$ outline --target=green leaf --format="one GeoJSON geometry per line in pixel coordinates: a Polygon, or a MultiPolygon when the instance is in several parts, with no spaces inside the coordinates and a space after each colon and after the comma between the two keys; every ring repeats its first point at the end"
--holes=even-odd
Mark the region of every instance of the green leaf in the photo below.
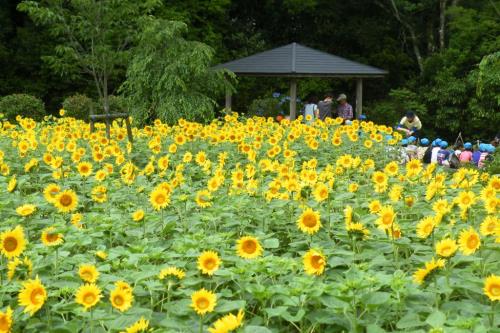
{"type": "Polygon", "coordinates": [[[243,300],[231,301],[227,301],[223,300],[218,303],[216,308],[217,312],[222,313],[230,312],[236,310],[243,309],[245,306],[246,302],[243,300]]]}
{"type": "Polygon", "coordinates": [[[289,307],[283,306],[279,306],[275,308],[266,308],[265,310],[268,314],[269,318],[276,317],[282,317],[286,312],[288,308],[289,307]]]}
{"type": "Polygon", "coordinates": [[[386,331],[377,325],[375,324],[371,324],[367,326],[367,328],[366,332],[369,333],[385,333],[386,331]]]}
{"type": "Polygon", "coordinates": [[[245,326],[243,333],[274,333],[266,327],[260,326],[248,325],[250,326],[245,326]]]}
{"type": "Polygon", "coordinates": [[[412,328],[422,326],[426,324],[422,322],[421,322],[418,314],[412,311],[410,311],[397,322],[396,326],[400,329],[412,328]]]}
{"type": "Polygon", "coordinates": [[[438,328],[443,326],[443,325],[446,321],[446,315],[442,312],[438,310],[436,310],[427,317],[426,322],[434,328],[438,328]]]}
{"type": "Polygon", "coordinates": [[[263,241],[263,244],[264,248],[270,248],[270,249],[274,248],[278,248],[279,246],[279,239],[275,238],[271,238],[263,241]]]}

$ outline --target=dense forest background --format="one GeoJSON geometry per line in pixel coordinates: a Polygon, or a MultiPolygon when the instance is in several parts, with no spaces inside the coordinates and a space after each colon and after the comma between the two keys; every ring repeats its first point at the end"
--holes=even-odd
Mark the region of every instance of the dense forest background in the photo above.
{"type": "MultiPolygon", "coordinates": [[[[390,74],[384,79],[365,80],[364,88],[364,111],[372,121],[394,125],[406,109],[412,109],[420,116],[428,136],[439,135],[453,140],[460,131],[468,139],[491,139],[500,127],[500,1],[486,0],[352,0],[348,1],[316,0],[164,0],[154,10],[153,16],[166,20],[183,22],[187,25],[186,40],[200,41],[213,49],[212,64],[228,61],[292,42],[296,42],[340,56],[388,70],[390,74]]],[[[48,112],[55,114],[66,97],[79,92],[97,99],[94,84],[90,78],[74,72],[70,75],[62,75],[45,59],[55,53],[60,41],[53,37],[48,29],[35,24],[27,14],[18,10],[19,1],[0,0],[0,96],[16,93],[29,93],[44,100],[48,112]]],[[[254,99],[271,96],[275,90],[287,94],[288,81],[266,78],[239,78],[234,103],[235,110],[245,112],[254,99]]],[[[342,92],[354,98],[354,81],[337,79],[305,79],[299,81],[298,91],[301,98],[313,92],[321,96],[325,91],[342,92]]],[[[109,87],[111,93],[116,94],[126,77],[126,64],[110,74],[109,87]]],[[[217,97],[222,108],[223,95],[217,97]]]]}

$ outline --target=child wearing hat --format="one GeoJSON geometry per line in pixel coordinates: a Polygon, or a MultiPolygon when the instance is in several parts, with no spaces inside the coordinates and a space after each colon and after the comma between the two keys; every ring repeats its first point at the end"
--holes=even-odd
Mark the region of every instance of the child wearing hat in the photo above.
{"type": "Polygon", "coordinates": [[[464,150],[460,153],[459,158],[461,164],[466,164],[471,162],[472,160],[472,145],[470,142],[466,142],[464,145],[464,150]]]}
{"type": "MultiPolygon", "coordinates": [[[[421,146],[417,147],[417,159],[422,160],[424,159],[425,154],[428,149],[429,141],[427,138],[422,138],[420,141],[420,145],[421,146]]],[[[429,163],[430,161],[430,155],[429,157],[429,162],[425,162],[424,160],[424,163],[429,163]]]]}
{"type": "Polygon", "coordinates": [[[416,145],[416,138],[413,136],[411,136],[407,138],[407,140],[408,144],[406,149],[409,161],[417,158],[417,152],[418,148],[416,145]]]}
{"type": "Polygon", "coordinates": [[[448,147],[448,143],[446,141],[442,141],[439,146],[440,146],[440,148],[437,154],[437,163],[440,165],[450,166],[448,160],[450,156],[450,151],[446,149],[448,147]]]}
{"type": "Polygon", "coordinates": [[[440,149],[440,144],[442,141],[442,140],[438,138],[432,142],[432,148],[433,146],[431,153],[431,159],[430,163],[438,163],[437,159],[437,155],[440,149]]]}

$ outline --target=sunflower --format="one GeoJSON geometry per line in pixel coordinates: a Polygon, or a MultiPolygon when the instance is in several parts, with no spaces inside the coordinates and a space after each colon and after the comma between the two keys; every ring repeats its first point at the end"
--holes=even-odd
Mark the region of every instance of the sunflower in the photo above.
{"type": "Polygon", "coordinates": [[[484,285],[484,289],[483,289],[486,296],[492,301],[500,301],[500,276],[496,275],[491,275],[485,279],[484,285]]]}
{"type": "Polygon", "coordinates": [[[132,213],[132,217],[133,221],[138,222],[139,222],[143,220],[145,215],[144,211],[145,210],[139,209],[132,213]]]}
{"type": "Polygon", "coordinates": [[[320,216],[319,212],[314,211],[310,208],[307,208],[301,215],[297,221],[298,227],[301,231],[312,235],[313,234],[315,233],[320,229],[321,225],[320,216]]]}
{"type": "Polygon", "coordinates": [[[457,242],[453,239],[447,238],[436,243],[435,248],[436,252],[440,257],[444,257],[446,258],[450,257],[454,255],[458,248],[457,242]]]}
{"type": "Polygon", "coordinates": [[[104,251],[98,251],[95,253],[98,258],[102,260],[106,260],[108,256],[108,254],[104,251]]]}
{"type": "Polygon", "coordinates": [[[179,269],[175,267],[170,266],[161,270],[158,276],[159,279],[162,280],[170,276],[173,276],[180,280],[184,278],[186,274],[185,273],[182,269],[179,269]]]}
{"type": "Polygon", "coordinates": [[[205,251],[201,253],[201,254],[198,258],[198,269],[200,269],[204,275],[205,274],[212,276],[211,275],[219,268],[221,261],[217,253],[213,251],[205,251]]]}
{"type": "Polygon", "coordinates": [[[53,232],[57,229],[54,227],[47,227],[49,228],[45,228],[42,232],[41,239],[43,244],[50,247],[51,246],[55,246],[59,245],[63,243],[63,235],[60,233],[53,232]]]}
{"type": "Polygon", "coordinates": [[[92,189],[91,194],[92,200],[98,203],[103,203],[107,201],[107,189],[106,187],[102,185],[98,185],[92,189]]]}
{"type": "Polygon", "coordinates": [[[462,210],[466,210],[472,206],[475,202],[476,201],[476,197],[474,193],[470,191],[464,191],[459,193],[458,197],[455,198],[455,201],[459,206],[462,210]]]}
{"type": "Polygon", "coordinates": [[[9,181],[7,187],[7,191],[9,192],[13,192],[17,185],[17,181],[16,176],[13,176],[9,181]]]}
{"type": "Polygon", "coordinates": [[[344,210],[345,225],[347,226],[351,224],[353,220],[353,208],[349,205],[348,204],[344,210]]]}
{"type": "Polygon", "coordinates": [[[58,210],[59,212],[66,213],[71,212],[75,210],[78,204],[78,198],[76,194],[73,190],[66,190],[61,192],[55,197],[55,198],[53,203],[58,210]]]}
{"type": "Polygon", "coordinates": [[[213,311],[217,303],[217,298],[216,294],[203,288],[191,294],[191,301],[192,299],[191,307],[195,310],[198,315],[205,315],[205,314],[213,311]]]}
{"type": "Polygon", "coordinates": [[[13,310],[9,307],[6,308],[5,312],[0,311],[0,333],[7,333],[11,332],[12,325],[13,321],[12,317],[13,313],[13,310]]]}
{"type": "Polygon", "coordinates": [[[16,228],[4,232],[0,234],[0,251],[3,255],[9,259],[20,256],[23,251],[25,250],[26,246],[26,240],[24,236],[24,232],[22,226],[16,226],[16,228]]]}
{"type": "Polygon", "coordinates": [[[76,292],[75,297],[75,302],[83,306],[86,311],[97,304],[102,297],[100,288],[93,283],[89,284],[81,285],[76,292]]]}
{"type": "Polygon", "coordinates": [[[119,288],[115,288],[110,294],[110,298],[109,299],[112,306],[118,310],[122,312],[123,312],[129,309],[132,305],[133,300],[133,296],[132,293],[125,290],[119,288]]]}
{"type": "Polygon", "coordinates": [[[25,256],[23,260],[21,260],[17,257],[8,261],[7,267],[8,271],[7,274],[8,280],[12,280],[16,274],[16,273],[21,274],[24,276],[28,278],[31,276],[32,272],[33,265],[31,260],[27,257],[26,258],[25,256]]]}
{"type": "Polygon", "coordinates": [[[170,202],[170,198],[168,193],[165,189],[161,188],[157,188],[151,192],[150,197],[150,202],[153,208],[158,211],[168,206],[170,202]]]}
{"type": "Polygon", "coordinates": [[[303,263],[306,274],[311,275],[321,275],[324,271],[326,263],[326,259],[324,255],[319,251],[314,249],[310,249],[303,257],[303,263]]]}
{"type": "Polygon", "coordinates": [[[379,200],[374,200],[370,202],[368,207],[371,214],[374,214],[379,212],[382,208],[382,206],[379,200]]]}
{"type": "Polygon", "coordinates": [[[399,167],[397,163],[398,162],[393,161],[389,163],[384,167],[384,172],[388,174],[389,176],[393,176],[397,175],[399,171],[399,167]]]}
{"type": "Polygon", "coordinates": [[[436,223],[435,218],[432,216],[428,216],[419,221],[417,225],[416,230],[417,236],[420,238],[425,239],[431,235],[434,230],[436,223]]]}
{"type": "MultiPolygon", "coordinates": [[[[371,178],[373,183],[381,188],[387,188],[388,177],[384,172],[380,171],[377,171],[372,174],[372,178],[371,178]]],[[[386,190],[382,191],[376,191],[380,193],[385,191],[386,190]]]]}
{"type": "Polygon", "coordinates": [[[114,284],[116,288],[129,293],[132,293],[133,289],[131,285],[128,283],[122,280],[119,280],[114,283],[114,284]]]}
{"type": "Polygon", "coordinates": [[[86,282],[95,283],[99,277],[99,273],[97,269],[94,265],[90,264],[83,264],[79,266],[79,272],[78,272],[81,279],[86,282]]]}
{"type": "Polygon", "coordinates": [[[227,333],[231,332],[235,330],[241,326],[243,321],[244,315],[243,309],[240,309],[237,315],[232,314],[228,314],[219,319],[215,321],[212,327],[208,328],[208,333],[227,333]]]}
{"type": "Polygon", "coordinates": [[[351,223],[346,225],[346,231],[351,235],[356,238],[365,239],[367,239],[370,233],[369,230],[364,227],[363,224],[359,223],[351,223]]]}
{"type": "Polygon", "coordinates": [[[470,255],[476,252],[477,248],[478,250],[481,245],[481,242],[479,234],[471,227],[467,230],[467,229],[462,230],[459,236],[459,245],[461,252],[465,255],[470,255]]]}
{"type": "Polygon", "coordinates": [[[499,207],[500,200],[496,198],[491,198],[487,200],[484,203],[485,210],[490,214],[496,214],[497,210],[498,205],[499,207]]]}
{"type": "Polygon", "coordinates": [[[480,231],[481,235],[485,236],[494,235],[495,233],[496,228],[500,225],[497,218],[493,216],[487,216],[481,224],[480,227],[480,231]]]}
{"type": "Polygon", "coordinates": [[[415,283],[419,284],[423,284],[427,276],[428,276],[432,273],[437,269],[442,269],[445,265],[445,261],[444,259],[440,259],[436,260],[433,258],[430,262],[426,262],[424,268],[421,268],[416,271],[413,276],[415,283]]]}
{"type": "Polygon", "coordinates": [[[22,288],[19,293],[18,298],[19,305],[25,307],[24,312],[27,313],[29,312],[31,317],[35,313],[42,307],[45,302],[47,298],[47,293],[44,287],[38,277],[34,280],[30,279],[22,283],[22,288]]]}
{"type": "Polygon", "coordinates": [[[92,164],[89,162],[82,162],[77,165],[77,169],[80,175],[84,177],[89,177],[92,173],[92,164]]]}
{"type": "Polygon", "coordinates": [[[357,192],[359,188],[359,185],[356,183],[350,183],[348,186],[348,191],[352,193],[357,192]]]}
{"type": "Polygon", "coordinates": [[[25,204],[16,208],[16,210],[17,214],[24,217],[28,216],[32,214],[36,211],[37,207],[35,205],[31,204],[25,204]]]}
{"type": "Polygon", "coordinates": [[[395,221],[395,219],[396,215],[392,206],[383,206],[378,213],[379,217],[376,221],[376,222],[379,227],[380,228],[384,230],[389,230],[395,221]]]}
{"type": "Polygon", "coordinates": [[[263,250],[257,238],[250,236],[245,236],[240,238],[237,242],[237,254],[241,257],[247,259],[252,259],[258,257],[262,254],[263,250]]]}
{"type": "Polygon", "coordinates": [[[195,199],[196,203],[198,206],[204,208],[209,207],[213,204],[211,202],[212,196],[209,190],[201,190],[196,193],[196,197],[195,199]]]}
{"type": "Polygon", "coordinates": [[[148,329],[149,325],[149,321],[147,320],[143,317],[141,317],[138,321],[133,324],[125,329],[126,330],[120,333],[133,333],[146,332],[148,329]]]}
{"type": "Polygon", "coordinates": [[[80,213],[74,213],[76,214],[72,214],[71,217],[70,221],[71,223],[72,224],[79,229],[83,228],[83,223],[81,223],[82,219],[83,219],[83,215],[80,213]]]}
{"type": "Polygon", "coordinates": [[[61,190],[61,188],[56,184],[51,183],[46,186],[43,193],[45,198],[49,203],[53,203],[57,195],[61,190]]]}
{"type": "Polygon", "coordinates": [[[313,194],[315,199],[317,202],[321,202],[327,199],[328,199],[329,193],[328,187],[323,183],[317,183],[314,189],[314,190],[313,194]]]}

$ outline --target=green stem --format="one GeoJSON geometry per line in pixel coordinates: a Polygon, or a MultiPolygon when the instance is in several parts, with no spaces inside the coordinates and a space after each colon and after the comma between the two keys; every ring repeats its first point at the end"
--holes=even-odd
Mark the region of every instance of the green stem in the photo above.
{"type": "Polygon", "coordinates": [[[93,311],[91,308],[90,313],[90,323],[89,321],[90,332],[93,333],[93,311]]]}
{"type": "Polygon", "coordinates": [[[199,331],[199,333],[203,333],[203,316],[200,316],[199,331]]]}

